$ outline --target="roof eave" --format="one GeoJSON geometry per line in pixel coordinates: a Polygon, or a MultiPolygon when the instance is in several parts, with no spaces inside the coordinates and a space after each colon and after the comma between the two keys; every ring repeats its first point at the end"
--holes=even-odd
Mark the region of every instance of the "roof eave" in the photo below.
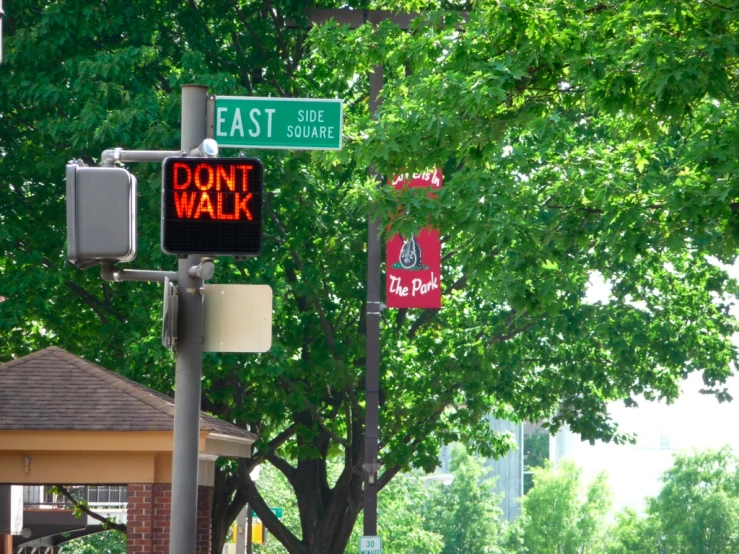
{"type": "Polygon", "coordinates": [[[222,457],[243,458],[250,458],[252,453],[252,446],[255,441],[254,437],[240,437],[218,433],[210,432],[206,435],[204,447],[201,450],[201,454],[213,455],[222,457]]]}

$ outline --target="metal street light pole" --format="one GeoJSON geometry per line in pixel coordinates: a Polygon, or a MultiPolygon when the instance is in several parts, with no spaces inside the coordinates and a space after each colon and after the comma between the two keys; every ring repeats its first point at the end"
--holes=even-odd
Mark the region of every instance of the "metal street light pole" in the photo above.
{"type": "Polygon", "coordinates": [[[0,63],[2,63],[2,21],[4,14],[3,8],[3,4],[2,0],[0,0],[0,63]]]}
{"type": "MultiPolygon", "coordinates": [[[[368,263],[366,317],[366,395],[364,461],[362,466],[365,471],[364,512],[364,525],[363,532],[365,536],[373,536],[377,534],[377,501],[378,487],[377,480],[379,465],[377,460],[379,447],[380,333],[381,299],[380,295],[381,283],[381,259],[380,224],[379,219],[370,216],[368,223],[368,263]]],[[[355,29],[367,22],[376,25],[385,20],[390,19],[402,29],[408,29],[411,22],[418,14],[375,10],[325,9],[312,9],[307,12],[312,26],[332,20],[355,29]]],[[[374,116],[380,104],[379,94],[383,84],[383,65],[378,65],[373,67],[370,77],[370,113],[374,116]]],[[[381,187],[383,177],[370,170],[381,187]]],[[[289,21],[288,26],[297,27],[297,23],[289,21]]]]}
{"type": "MultiPolygon", "coordinates": [[[[364,523],[363,532],[365,536],[373,536],[377,534],[377,475],[379,467],[377,461],[379,441],[380,342],[381,290],[381,257],[382,247],[380,239],[380,219],[370,216],[368,223],[368,255],[366,331],[366,383],[365,448],[364,465],[366,475],[364,497],[364,523]]],[[[383,84],[383,66],[374,66],[370,79],[370,115],[375,116],[379,103],[378,96],[383,84]]],[[[370,170],[381,187],[382,179],[374,170],[370,170]]]]}
{"type": "MultiPolygon", "coordinates": [[[[199,439],[203,337],[203,293],[204,281],[194,271],[202,261],[199,255],[190,255],[178,259],[178,290],[179,300],[178,333],[176,351],[174,441],[169,554],[195,554],[196,546],[199,439]]],[[[207,87],[196,85],[185,85],[182,89],[181,149],[188,151],[200,144],[206,137],[206,105],[207,87]]]]}

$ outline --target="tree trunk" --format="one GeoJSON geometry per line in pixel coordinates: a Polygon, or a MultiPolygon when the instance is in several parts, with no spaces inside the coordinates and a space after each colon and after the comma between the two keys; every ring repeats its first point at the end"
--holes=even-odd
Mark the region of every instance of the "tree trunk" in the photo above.
{"type": "Polygon", "coordinates": [[[211,519],[211,554],[220,554],[223,550],[229,529],[241,510],[246,504],[246,497],[238,489],[238,482],[236,478],[228,474],[216,466],[215,473],[211,519]]]}
{"type": "Polygon", "coordinates": [[[299,540],[295,537],[285,541],[285,528],[269,510],[263,511],[266,505],[253,484],[246,487],[246,496],[269,532],[275,536],[291,554],[344,554],[357,518],[362,508],[363,494],[362,489],[363,481],[361,475],[346,470],[332,490],[316,495],[314,485],[316,480],[306,476],[309,470],[321,472],[320,465],[325,469],[325,460],[312,460],[317,464],[307,464],[310,470],[300,463],[301,471],[297,472],[298,485],[295,490],[299,506],[303,539],[299,540]]]}
{"type": "Polygon", "coordinates": [[[314,497],[307,487],[302,489],[298,494],[299,506],[302,499],[301,517],[304,530],[304,538],[308,538],[307,542],[307,554],[343,554],[345,550],[358,515],[362,507],[363,495],[362,486],[363,482],[361,474],[350,473],[352,468],[346,469],[329,494],[322,495],[322,505],[313,501],[314,497]]]}
{"type": "MultiPolygon", "coordinates": [[[[319,432],[309,442],[318,455],[314,458],[298,460],[296,467],[273,454],[267,459],[285,475],[294,491],[300,515],[301,538],[296,537],[270,510],[250,476],[246,464],[240,463],[238,474],[239,491],[255,511],[269,532],[292,554],[344,554],[357,518],[362,508],[363,500],[363,474],[361,468],[364,437],[361,420],[352,420],[351,442],[345,451],[344,466],[340,476],[333,486],[329,483],[327,468],[329,446],[333,439],[328,432],[319,432]]],[[[299,414],[308,421],[310,414],[299,414]]]]}
{"type": "Polygon", "coordinates": [[[363,473],[361,468],[364,452],[363,418],[352,414],[350,431],[345,439],[339,438],[326,428],[317,429],[312,411],[295,413],[295,424],[318,432],[306,441],[299,434],[295,437],[299,447],[311,447],[314,456],[301,458],[293,465],[277,455],[276,449],[294,434],[294,430],[282,437],[273,437],[275,442],[261,452],[261,460],[274,466],[285,476],[293,489],[299,510],[301,530],[299,538],[273,514],[250,475],[253,465],[245,460],[238,460],[238,469],[233,473],[228,473],[216,466],[212,515],[212,554],[221,554],[230,525],[247,502],[259,517],[265,527],[290,554],[344,554],[363,503],[363,473]],[[327,472],[330,446],[338,442],[344,446],[343,469],[336,483],[330,484],[327,472]]]}

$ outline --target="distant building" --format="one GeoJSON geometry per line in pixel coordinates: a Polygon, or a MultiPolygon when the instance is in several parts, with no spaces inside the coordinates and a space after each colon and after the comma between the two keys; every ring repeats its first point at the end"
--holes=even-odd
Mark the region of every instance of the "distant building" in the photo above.
{"type": "Polygon", "coordinates": [[[554,435],[550,435],[549,431],[537,423],[515,423],[490,418],[491,427],[496,430],[512,432],[516,440],[517,448],[509,452],[507,456],[498,460],[489,460],[487,464],[491,469],[491,475],[497,475],[496,492],[504,495],[501,504],[506,521],[513,521],[521,514],[521,499],[533,486],[533,468],[542,467],[548,459],[556,464],[564,458],[572,455],[573,447],[573,435],[569,428],[562,428],[554,435]]]}
{"type": "MultiPolygon", "coordinates": [[[[573,452],[573,433],[567,428],[560,429],[553,437],[544,427],[534,423],[516,423],[506,420],[501,420],[490,416],[488,420],[492,429],[497,432],[510,433],[514,438],[517,447],[509,451],[503,458],[486,460],[485,464],[490,470],[488,476],[496,477],[495,494],[502,494],[501,507],[504,519],[511,522],[521,514],[521,498],[533,485],[532,468],[543,466],[546,460],[552,460],[555,464],[566,457],[571,457],[573,452]]],[[[442,474],[450,473],[451,450],[449,446],[441,448],[440,459],[441,463],[440,470],[442,474]]]]}
{"type": "Polygon", "coordinates": [[[486,464],[490,469],[489,476],[496,476],[495,493],[502,494],[501,507],[504,519],[508,521],[514,521],[520,514],[520,499],[524,492],[525,471],[526,467],[525,458],[525,449],[520,446],[525,443],[525,425],[520,423],[497,419],[490,417],[489,421],[492,429],[498,432],[509,432],[514,436],[517,448],[510,450],[503,458],[487,460],[486,464]]]}

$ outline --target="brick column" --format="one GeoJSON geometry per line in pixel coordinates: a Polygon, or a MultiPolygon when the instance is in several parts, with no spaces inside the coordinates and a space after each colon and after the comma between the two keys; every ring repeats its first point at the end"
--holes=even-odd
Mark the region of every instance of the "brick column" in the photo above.
{"type": "Polygon", "coordinates": [[[170,519],[171,515],[171,484],[154,484],[154,504],[153,517],[152,540],[152,554],[169,554],[169,549],[170,519]]]}
{"type": "Polygon", "coordinates": [[[153,554],[152,543],[153,513],[153,484],[129,484],[127,499],[127,541],[126,550],[127,554],[153,554]]]}
{"type": "Polygon", "coordinates": [[[6,535],[0,534],[0,554],[12,554],[12,535],[6,535]]]}
{"type": "MultiPolygon", "coordinates": [[[[126,554],[169,554],[169,541],[171,506],[171,484],[135,484],[128,487],[127,528],[128,526],[126,554]]],[[[198,486],[197,526],[196,554],[210,554],[211,538],[212,487],[198,486]]]]}
{"type": "Polygon", "coordinates": [[[208,486],[199,486],[198,489],[197,523],[196,554],[211,554],[211,525],[212,503],[213,488],[208,486]]]}

